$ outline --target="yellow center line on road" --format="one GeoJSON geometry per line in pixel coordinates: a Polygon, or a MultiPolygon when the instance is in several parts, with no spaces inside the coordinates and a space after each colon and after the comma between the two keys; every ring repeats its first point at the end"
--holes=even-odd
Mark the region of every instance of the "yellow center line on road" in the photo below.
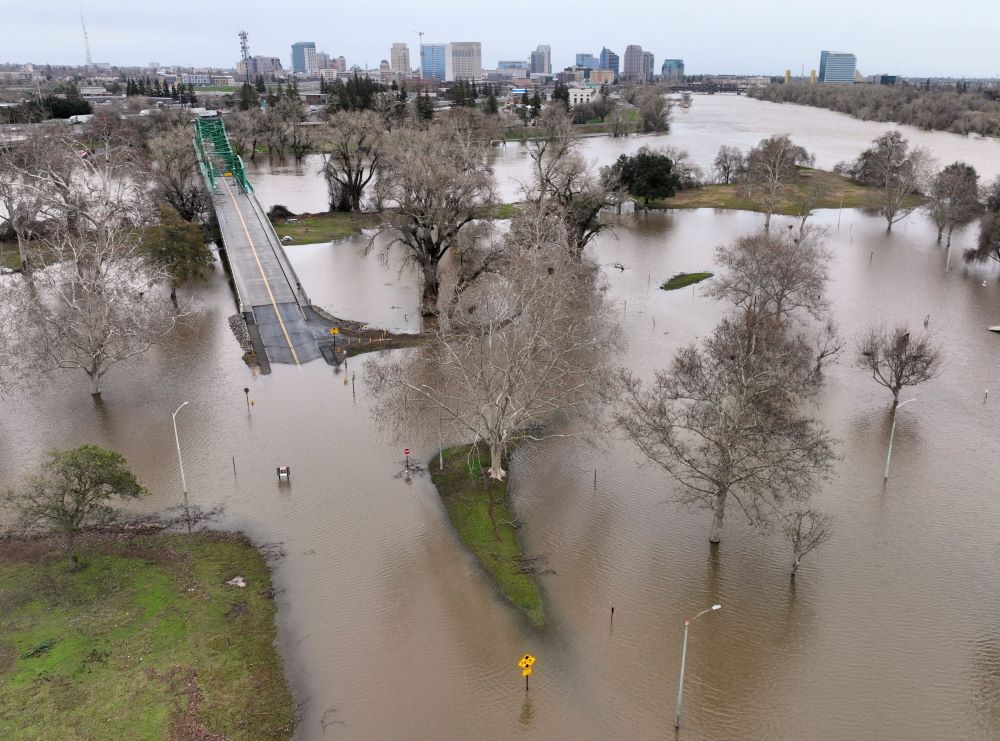
{"type": "Polygon", "coordinates": [[[283,334],[291,352],[296,366],[301,366],[292,342],[283,321],[277,304],[251,236],[237,201],[233,195],[231,186],[227,182],[227,190],[233,202],[252,251],[260,273],[283,334]]]}

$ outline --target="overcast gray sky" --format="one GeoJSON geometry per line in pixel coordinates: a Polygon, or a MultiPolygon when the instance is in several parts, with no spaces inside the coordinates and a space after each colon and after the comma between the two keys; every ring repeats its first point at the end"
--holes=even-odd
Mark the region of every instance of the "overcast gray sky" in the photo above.
{"type": "MultiPolygon", "coordinates": [[[[855,52],[863,74],[890,73],[918,76],[1000,76],[1000,0],[830,0],[821,3],[810,0],[632,0],[628,2],[545,2],[541,0],[502,0],[498,2],[469,2],[465,0],[374,0],[370,2],[226,0],[84,0],[83,4],[94,61],[130,65],[150,63],[232,67],[239,58],[238,30],[249,31],[251,53],[278,56],[288,67],[291,43],[300,40],[315,41],[318,49],[347,57],[348,64],[377,65],[395,40],[409,43],[414,61],[418,29],[425,32],[424,41],[482,41],[484,67],[494,67],[497,59],[521,59],[539,44],[551,44],[554,69],[573,63],[575,52],[598,52],[603,45],[622,54],[626,45],[636,43],[655,54],[657,70],[665,57],[683,57],[688,74],[729,72],[775,74],[817,67],[821,48],[855,52]]],[[[69,64],[84,62],[78,0],[42,0],[38,3],[6,1],[0,15],[0,61],[69,64]]]]}

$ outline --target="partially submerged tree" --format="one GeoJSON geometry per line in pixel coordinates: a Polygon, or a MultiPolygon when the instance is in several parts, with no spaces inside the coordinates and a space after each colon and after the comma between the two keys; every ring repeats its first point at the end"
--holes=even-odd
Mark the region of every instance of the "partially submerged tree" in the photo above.
{"type": "Polygon", "coordinates": [[[807,233],[803,237],[762,232],[739,238],[731,245],[717,247],[715,261],[724,270],[708,285],[707,292],[710,296],[727,301],[745,310],[770,313],[783,319],[790,313],[803,311],[819,319],[829,308],[824,295],[831,255],[817,233],[807,233]]]}
{"type": "Polygon", "coordinates": [[[765,230],[769,229],[772,216],[785,196],[790,183],[796,179],[799,167],[813,163],[813,156],[802,147],[794,144],[788,135],[766,137],[749,151],[746,157],[747,187],[747,196],[765,212],[765,230]]]}
{"type": "MultiPolygon", "coordinates": [[[[393,237],[385,243],[385,256],[396,243],[404,248],[406,261],[416,266],[422,274],[421,314],[426,317],[437,317],[440,286],[439,265],[446,254],[454,247],[463,228],[483,216],[494,201],[494,177],[485,160],[485,148],[467,140],[448,135],[448,131],[439,125],[423,130],[403,130],[398,133],[390,148],[381,159],[380,177],[377,186],[380,200],[394,205],[384,215],[393,237]]],[[[367,246],[370,251],[375,245],[374,237],[367,246]]]]}
{"type": "Polygon", "coordinates": [[[919,196],[927,181],[930,167],[930,159],[926,151],[918,147],[910,149],[907,141],[899,131],[892,130],[873,140],[873,146],[862,153],[856,162],[848,168],[848,174],[857,181],[875,188],[879,191],[880,210],[887,221],[887,231],[891,231],[893,225],[907,216],[920,205],[919,196]]]}
{"type": "Polygon", "coordinates": [[[810,508],[797,508],[781,517],[781,529],[791,543],[793,552],[793,562],[790,576],[794,579],[802,558],[827,540],[831,534],[832,518],[810,508]]]}
{"type": "Polygon", "coordinates": [[[567,252],[559,223],[551,221],[546,225],[530,224],[518,226],[506,243],[503,262],[463,295],[453,311],[433,333],[427,345],[407,355],[394,354],[366,367],[370,386],[378,400],[373,415],[411,435],[431,427],[440,413],[450,437],[481,442],[490,450],[489,477],[499,480],[506,476],[505,461],[518,440],[538,440],[566,432],[562,425],[557,432],[550,424],[557,417],[591,411],[600,403],[606,380],[609,349],[616,347],[618,333],[607,321],[603,297],[594,284],[594,268],[567,252]]]}
{"type": "Polygon", "coordinates": [[[2,503],[18,512],[24,526],[59,534],[64,538],[68,556],[73,567],[79,566],[75,540],[84,527],[108,523],[115,519],[116,512],[108,503],[113,499],[127,500],[142,497],[146,492],[128,466],[125,458],[118,453],[93,445],[84,445],[68,451],[50,450],[40,472],[30,477],[17,490],[5,492],[2,503]]]}
{"type": "Polygon", "coordinates": [[[985,212],[980,222],[977,247],[966,250],[963,258],[970,263],[979,263],[986,262],[991,260],[1000,263],[1000,176],[990,186],[985,189],[984,198],[985,212]]]}
{"type": "Polygon", "coordinates": [[[359,211],[362,207],[364,192],[380,167],[385,150],[384,125],[379,115],[369,110],[355,111],[339,111],[330,117],[327,143],[330,150],[322,170],[328,187],[330,211],[359,211]]]}
{"type": "Polygon", "coordinates": [[[153,166],[151,174],[155,187],[155,197],[169,204],[180,217],[189,222],[204,223],[211,208],[210,198],[201,175],[196,152],[192,144],[192,133],[189,126],[175,128],[151,139],[148,146],[153,166]]]}
{"type": "Polygon", "coordinates": [[[937,240],[940,244],[943,235],[947,230],[947,245],[950,249],[953,229],[970,224],[979,214],[981,210],[978,175],[972,166],[961,162],[955,162],[938,172],[931,181],[929,192],[928,210],[938,229],[937,240]]]}
{"type": "Polygon", "coordinates": [[[941,352],[928,333],[913,338],[907,325],[898,325],[891,329],[881,326],[872,327],[859,339],[857,362],[859,367],[872,373],[872,379],[892,392],[894,409],[898,406],[900,393],[904,387],[912,387],[936,377],[940,372],[941,352]]]}
{"type": "Polygon", "coordinates": [[[595,177],[590,167],[579,151],[579,142],[573,137],[571,120],[560,107],[546,108],[536,126],[542,133],[527,145],[533,166],[533,182],[526,187],[526,201],[562,221],[569,249],[578,255],[595,236],[611,224],[601,219],[603,208],[618,201],[617,187],[607,179],[595,177]]]}
{"type": "Polygon", "coordinates": [[[194,279],[203,277],[214,261],[213,255],[205,241],[203,230],[196,225],[184,220],[178,212],[167,204],[158,204],[159,222],[148,230],[144,242],[152,260],[164,269],[170,283],[170,299],[176,303],[177,299],[176,292],[179,285],[194,279]]]}
{"type": "Polygon", "coordinates": [[[661,90],[655,87],[643,87],[636,94],[635,101],[643,127],[643,131],[653,133],[669,132],[670,124],[671,102],[661,90]]]}
{"type": "Polygon", "coordinates": [[[672,197],[682,186],[681,178],[675,170],[673,160],[664,153],[643,146],[633,155],[622,154],[606,173],[605,177],[615,183],[620,185],[632,195],[643,199],[644,204],[648,206],[650,199],[656,200],[672,197]]]}
{"type": "Polygon", "coordinates": [[[751,525],[767,528],[777,513],[807,500],[818,484],[832,474],[833,442],[821,425],[800,411],[800,407],[816,390],[818,381],[808,344],[799,336],[787,331],[779,319],[766,312],[742,311],[724,319],[701,347],[693,344],[678,351],[668,371],[659,371],[651,384],[642,383],[628,372],[623,372],[624,404],[617,416],[618,424],[649,459],[664,468],[680,485],[677,499],[712,511],[711,543],[720,542],[727,506],[733,501],[751,525]]]}

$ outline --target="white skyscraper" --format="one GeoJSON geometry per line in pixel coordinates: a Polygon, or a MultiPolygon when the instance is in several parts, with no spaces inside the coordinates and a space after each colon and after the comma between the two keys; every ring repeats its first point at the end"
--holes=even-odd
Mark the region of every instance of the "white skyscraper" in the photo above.
{"type": "Polygon", "coordinates": [[[393,73],[408,75],[411,71],[408,44],[397,42],[392,44],[390,56],[390,66],[393,73]]]}
{"type": "Polygon", "coordinates": [[[481,42],[452,42],[446,45],[445,56],[445,81],[466,80],[480,80],[482,76],[481,42]]]}

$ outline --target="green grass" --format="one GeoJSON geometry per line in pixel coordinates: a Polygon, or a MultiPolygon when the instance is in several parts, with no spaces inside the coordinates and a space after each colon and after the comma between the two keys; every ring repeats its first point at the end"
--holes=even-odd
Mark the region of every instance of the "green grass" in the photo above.
{"type": "Polygon", "coordinates": [[[492,577],[503,596],[523,611],[534,624],[540,626],[546,624],[539,588],[534,576],[521,570],[524,555],[517,537],[517,530],[512,524],[515,520],[509,500],[506,481],[490,481],[484,474],[489,465],[488,453],[482,456],[468,445],[444,450],[445,468],[438,471],[436,459],[430,465],[432,479],[444,503],[450,519],[464,545],[472,552],[483,567],[492,577]],[[490,512],[490,499],[494,504],[492,518],[490,512]]]}
{"type": "Polygon", "coordinates": [[[275,646],[275,610],[268,567],[259,552],[242,537],[218,534],[85,538],[80,551],[86,567],[70,573],[64,553],[53,541],[5,541],[0,546],[0,736],[11,741],[34,739],[142,739],[201,738],[210,733],[233,739],[289,739],[294,731],[294,707],[275,646]],[[249,581],[243,589],[222,584],[237,574],[249,581]]]}
{"type": "Polygon", "coordinates": [[[686,287],[700,282],[712,277],[714,273],[708,272],[685,273],[681,272],[676,274],[662,285],[660,289],[667,290],[674,290],[686,287]]]}
{"type": "Polygon", "coordinates": [[[317,214],[303,214],[296,217],[296,222],[287,222],[279,219],[272,224],[280,239],[287,235],[293,238],[292,244],[320,243],[342,239],[361,234],[363,228],[377,225],[378,221],[376,215],[345,212],[334,212],[317,214]]]}
{"type": "MultiPolygon", "coordinates": [[[[834,172],[801,168],[798,180],[789,186],[786,197],[779,202],[775,214],[797,215],[799,208],[795,200],[817,180],[825,190],[824,196],[815,207],[820,208],[858,208],[879,209],[879,197],[876,189],[855,182],[834,172]]],[[[673,197],[650,202],[649,207],[664,209],[713,208],[762,212],[762,207],[747,198],[744,185],[739,184],[708,185],[693,189],[680,191],[673,197]]],[[[921,201],[916,197],[910,204],[915,205],[921,201]]]]}

